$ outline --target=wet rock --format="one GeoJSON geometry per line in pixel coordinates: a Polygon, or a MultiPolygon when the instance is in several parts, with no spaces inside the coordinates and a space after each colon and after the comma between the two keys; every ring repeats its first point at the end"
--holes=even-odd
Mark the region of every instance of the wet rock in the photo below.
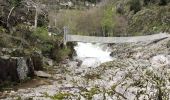
{"type": "Polygon", "coordinates": [[[10,81],[18,81],[19,80],[17,70],[16,71],[17,67],[17,65],[16,67],[17,63],[15,59],[10,59],[6,57],[2,56],[4,57],[0,58],[0,81],[2,81],[2,82],[7,80],[10,81]]]}
{"type": "Polygon", "coordinates": [[[78,59],[76,59],[76,62],[78,62],[77,65],[79,68],[81,66],[83,61],[78,59]]]}
{"type": "Polygon", "coordinates": [[[43,55],[42,57],[41,53],[38,53],[36,52],[32,54],[31,58],[33,62],[34,70],[40,71],[38,70],[43,70],[43,55]]]}
{"type": "Polygon", "coordinates": [[[35,71],[35,75],[39,77],[46,78],[51,78],[53,76],[45,72],[41,71],[35,71]]]}
{"type": "Polygon", "coordinates": [[[0,58],[0,81],[16,81],[23,80],[28,77],[32,77],[34,73],[33,74],[33,69],[34,69],[31,63],[30,65],[30,61],[31,62],[29,58],[19,57],[13,57],[3,56],[1,57],[0,58]]]}

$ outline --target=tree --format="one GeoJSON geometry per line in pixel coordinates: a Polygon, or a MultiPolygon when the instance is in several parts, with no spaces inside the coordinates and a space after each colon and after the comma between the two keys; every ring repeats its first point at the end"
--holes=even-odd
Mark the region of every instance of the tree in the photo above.
{"type": "Polygon", "coordinates": [[[8,2],[10,5],[11,6],[10,11],[7,17],[7,27],[9,28],[10,32],[11,33],[12,33],[10,23],[9,25],[9,20],[11,15],[15,8],[19,6],[20,5],[22,0],[8,0],[8,2]]]}
{"type": "Polygon", "coordinates": [[[130,5],[130,11],[134,11],[134,13],[136,13],[141,10],[141,5],[140,0],[131,0],[130,5]]]}
{"type": "Polygon", "coordinates": [[[42,3],[38,0],[35,1],[31,0],[25,0],[25,6],[29,7],[27,8],[31,8],[31,7],[35,8],[35,13],[34,24],[34,28],[37,28],[38,22],[38,16],[41,12],[42,14],[44,9],[45,9],[45,5],[44,4],[40,4],[42,3]]]}
{"type": "Polygon", "coordinates": [[[159,5],[167,5],[167,1],[169,0],[160,0],[159,5]]]}
{"type": "Polygon", "coordinates": [[[10,5],[15,7],[20,5],[22,0],[9,0],[7,1],[11,4],[10,5]]]}

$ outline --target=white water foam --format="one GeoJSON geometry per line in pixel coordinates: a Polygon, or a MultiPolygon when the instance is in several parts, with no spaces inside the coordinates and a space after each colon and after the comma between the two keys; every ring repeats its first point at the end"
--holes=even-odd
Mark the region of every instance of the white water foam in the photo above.
{"type": "Polygon", "coordinates": [[[102,63],[110,61],[114,60],[113,59],[110,55],[111,52],[109,51],[109,47],[107,47],[107,46],[103,44],[99,44],[85,43],[78,42],[77,44],[78,45],[74,47],[75,50],[77,54],[76,60],[77,59],[84,61],[82,63],[82,65],[89,67],[98,66],[102,63]]]}

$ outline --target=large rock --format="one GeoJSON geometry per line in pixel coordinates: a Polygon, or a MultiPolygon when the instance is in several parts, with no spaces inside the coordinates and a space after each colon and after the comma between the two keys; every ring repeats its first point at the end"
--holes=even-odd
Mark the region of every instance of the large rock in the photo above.
{"type": "Polygon", "coordinates": [[[33,75],[33,65],[31,61],[28,61],[32,59],[29,59],[21,57],[17,57],[19,58],[16,58],[17,62],[17,71],[19,79],[22,80],[26,79],[28,77],[29,73],[32,73],[33,75]]]}
{"type": "Polygon", "coordinates": [[[16,68],[17,70],[17,65],[16,67],[17,63],[15,59],[10,59],[6,56],[4,56],[0,58],[0,79],[1,83],[3,81],[9,80],[10,81],[18,81],[19,79],[18,74],[16,68]]]}
{"type": "Polygon", "coordinates": [[[169,64],[168,58],[166,56],[162,55],[156,55],[158,56],[154,56],[151,60],[151,63],[153,67],[161,67],[169,64]]]}
{"type": "Polygon", "coordinates": [[[43,55],[42,57],[41,53],[38,53],[36,52],[32,54],[31,58],[33,62],[34,70],[38,70],[36,71],[40,70],[43,70],[43,55]]]}
{"type": "Polygon", "coordinates": [[[26,79],[28,77],[33,77],[34,75],[34,68],[32,62],[30,58],[18,57],[17,57],[1,56],[0,59],[0,82],[7,81],[18,81],[26,79]]]}

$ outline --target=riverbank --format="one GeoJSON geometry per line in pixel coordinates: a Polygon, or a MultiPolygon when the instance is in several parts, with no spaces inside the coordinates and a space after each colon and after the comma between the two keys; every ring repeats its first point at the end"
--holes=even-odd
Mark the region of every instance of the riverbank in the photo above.
{"type": "Polygon", "coordinates": [[[74,61],[69,61],[69,63],[54,67],[52,76],[53,76],[52,84],[46,85],[42,85],[34,88],[20,89],[17,91],[10,93],[6,99],[7,100],[11,100],[20,98],[21,100],[31,98],[34,100],[42,99],[40,100],[73,99],[77,100],[79,99],[84,100],[88,99],[97,100],[104,100],[102,99],[111,100],[120,99],[124,100],[128,99],[129,100],[134,100],[135,98],[141,100],[145,99],[168,98],[169,96],[169,72],[170,74],[169,68],[170,62],[169,64],[170,59],[169,44],[170,39],[169,38],[158,41],[133,44],[116,44],[112,45],[112,56],[116,58],[112,62],[108,62],[96,67],[77,66],[78,62],[74,61]]]}

